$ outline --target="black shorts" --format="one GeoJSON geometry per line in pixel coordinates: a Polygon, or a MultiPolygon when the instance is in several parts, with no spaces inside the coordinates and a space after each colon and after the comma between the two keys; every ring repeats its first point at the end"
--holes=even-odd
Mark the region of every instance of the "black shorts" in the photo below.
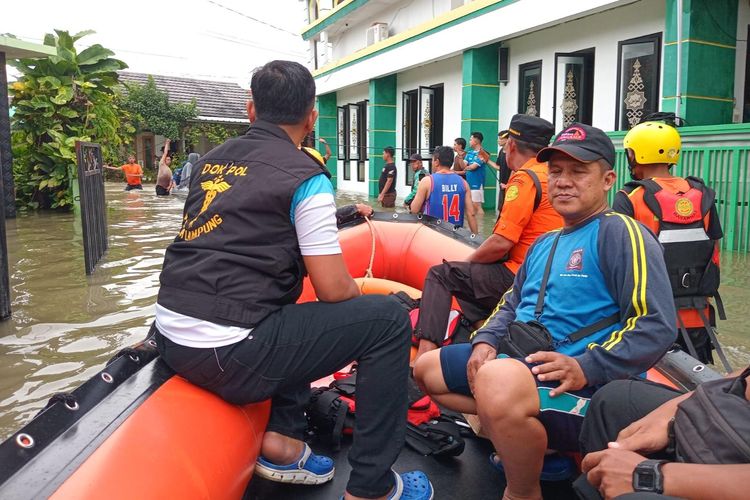
{"type": "Polygon", "coordinates": [[[159,185],[157,185],[155,189],[156,189],[156,195],[161,196],[166,196],[170,195],[170,191],[167,189],[159,185]]]}
{"type": "MultiPolygon", "coordinates": [[[[559,386],[559,382],[541,382],[534,376],[540,400],[540,411],[538,418],[546,429],[548,438],[548,448],[562,451],[572,451],[577,452],[579,448],[579,437],[584,418],[592,397],[597,388],[589,387],[576,391],[568,391],[553,398],[549,394],[552,389],[559,386]]],[[[469,387],[466,367],[472,351],[472,344],[455,344],[440,348],[440,361],[443,377],[447,387],[452,392],[473,397],[469,387]]],[[[530,368],[534,366],[521,359],[517,359],[530,368]]],[[[501,354],[497,358],[507,358],[507,355],[501,354]]]]}
{"type": "Polygon", "coordinates": [[[141,190],[143,189],[141,184],[131,185],[132,184],[127,184],[124,190],[126,191],[135,190],[141,190]]]}

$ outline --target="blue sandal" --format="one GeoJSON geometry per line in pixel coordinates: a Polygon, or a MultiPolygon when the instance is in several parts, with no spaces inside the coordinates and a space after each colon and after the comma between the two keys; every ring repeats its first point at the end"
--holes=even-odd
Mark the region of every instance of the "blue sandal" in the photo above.
{"type": "Polygon", "coordinates": [[[313,454],[309,445],[305,442],[303,451],[300,457],[293,463],[286,465],[280,465],[274,464],[259,456],[256,463],[255,474],[271,481],[294,484],[317,485],[330,481],[334,475],[335,469],[333,460],[325,456],[313,454]]]}
{"type": "MultiPolygon", "coordinates": [[[[540,481],[562,481],[568,479],[574,475],[576,471],[576,466],[572,459],[559,453],[552,453],[554,454],[545,455],[543,468],[540,477],[540,481]]],[[[496,453],[490,454],[490,462],[497,471],[504,475],[505,473],[503,465],[496,453]]]]}
{"type": "MultiPolygon", "coordinates": [[[[387,500],[432,500],[434,496],[434,492],[432,484],[424,473],[420,471],[415,471],[399,474],[393,471],[395,478],[395,484],[392,492],[388,495],[387,500]]],[[[344,496],[339,499],[343,500],[344,496]]]]}

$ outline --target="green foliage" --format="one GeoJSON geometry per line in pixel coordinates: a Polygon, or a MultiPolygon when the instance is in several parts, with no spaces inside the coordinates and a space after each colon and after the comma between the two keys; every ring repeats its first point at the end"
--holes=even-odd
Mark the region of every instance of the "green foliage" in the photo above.
{"type": "Polygon", "coordinates": [[[173,104],[169,102],[167,93],[158,89],[150,75],[145,85],[131,84],[126,84],[127,95],[123,97],[123,106],[132,116],[134,124],[139,132],[148,130],[158,135],[173,139],[179,139],[189,120],[197,118],[197,108],[195,102],[189,104],[181,103],[173,104]]]}
{"type": "Polygon", "coordinates": [[[185,139],[188,144],[197,144],[204,134],[211,145],[217,145],[221,144],[231,137],[236,137],[242,133],[242,129],[236,127],[226,126],[221,124],[203,123],[195,123],[188,126],[185,131],[185,139]]]}
{"type": "Polygon", "coordinates": [[[112,157],[135,130],[124,120],[114,88],[119,84],[116,71],[128,67],[125,63],[112,57],[113,51],[96,44],[78,53],[73,44],[93,31],[84,31],[71,36],[67,31],[55,30],[55,34],[46,34],[44,44],[57,48],[57,54],[44,59],[24,59],[8,62],[20,72],[20,78],[9,87],[15,109],[11,125],[14,162],[13,167],[19,205],[34,208],[70,209],[73,203],[72,184],[76,178],[75,142],[79,140],[101,143],[104,158],[112,157]]]}

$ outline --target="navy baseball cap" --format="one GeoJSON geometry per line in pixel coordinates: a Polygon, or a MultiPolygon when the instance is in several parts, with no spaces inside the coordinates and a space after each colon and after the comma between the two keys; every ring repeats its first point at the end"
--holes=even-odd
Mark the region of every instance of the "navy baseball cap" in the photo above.
{"type": "Polygon", "coordinates": [[[515,114],[512,118],[507,131],[509,137],[522,141],[542,145],[547,145],[554,134],[554,126],[546,120],[539,117],[522,114],[515,114]]]}
{"type": "Polygon", "coordinates": [[[543,149],[537,154],[537,161],[546,163],[555,151],[561,152],[580,162],[587,163],[601,159],[605,160],[613,167],[615,163],[615,148],[609,137],[600,129],[582,123],[574,123],[558,134],[551,146],[543,149]]]}

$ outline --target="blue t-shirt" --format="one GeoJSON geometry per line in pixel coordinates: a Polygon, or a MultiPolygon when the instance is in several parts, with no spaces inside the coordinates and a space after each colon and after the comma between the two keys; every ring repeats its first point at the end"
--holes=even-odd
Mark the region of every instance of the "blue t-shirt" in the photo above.
{"type": "Polygon", "coordinates": [[[463,179],[458,174],[452,173],[436,173],[431,176],[431,190],[429,196],[425,202],[423,213],[439,218],[456,226],[463,226],[465,201],[466,191],[463,179]]]}
{"type": "Polygon", "coordinates": [[[474,150],[469,150],[464,158],[467,166],[475,163],[480,166],[474,170],[466,170],[466,178],[471,190],[477,190],[483,187],[485,180],[486,163],[479,158],[479,152],[474,150]]]}
{"type": "MultiPolygon", "coordinates": [[[[555,351],[574,357],[580,365],[590,386],[599,385],[618,378],[625,378],[645,372],[665,353],[677,337],[675,309],[661,247],[650,231],[629,217],[612,212],[605,212],[565,230],[561,236],[554,254],[542,311],[539,321],[547,327],[555,342],[555,351]],[[620,321],[575,342],[568,340],[569,335],[619,311],[620,321]]],[[[544,271],[551,248],[558,231],[540,236],[530,248],[523,264],[518,272],[513,286],[504,296],[495,312],[475,334],[473,343],[487,343],[496,347],[500,337],[507,335],[508,324],[513,320],[530,321],[535,319],[534,313],[544,271]]]]}

